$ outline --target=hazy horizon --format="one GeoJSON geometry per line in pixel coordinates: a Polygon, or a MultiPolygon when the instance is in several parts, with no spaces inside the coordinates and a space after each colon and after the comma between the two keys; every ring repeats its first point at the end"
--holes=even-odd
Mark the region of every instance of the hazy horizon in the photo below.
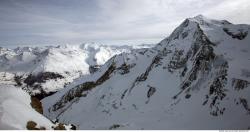
{"type": "Polygon", "coordinates": [[[68,45],[74,45],[89,44],[93,43],[103,45],[121,45],[119,46],[126,45],[144,45],[144,44],[148,45],[148,44],[150,45],[159,43],[162,39],[162,38],[158,39],[151,39],[135,40],[105,40],[97,41],[99,40],[93,41],[87,41],[75,43],[64,43],[60,42],[56,43],[29,43],[5,44],[0,44],[0,47],[8,48],[13,49],[19,47],[38,47],[51,46],[68,45]]]}

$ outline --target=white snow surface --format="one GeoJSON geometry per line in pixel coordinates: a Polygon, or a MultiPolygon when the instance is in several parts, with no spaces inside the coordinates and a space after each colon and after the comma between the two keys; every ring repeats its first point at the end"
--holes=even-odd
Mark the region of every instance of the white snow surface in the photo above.
{"type": "Polygon", "coordinates": [[[2,130],[6,129],[8,130],[12,129],[15,130],[19,129],[22,130],[26,129],[26,125],[28,121],[34,121],[38,124],[37,125],[38,128],[42,126],[46,128],[47,129],[51,129],[51,126],[53,126],[53,123],[42,115],[37,112],[32,108],[30,104],[31,100],[30,99],[30,95],[21,89],[13,86],[14,85],[0,84],[0,129],[2,130]]]}

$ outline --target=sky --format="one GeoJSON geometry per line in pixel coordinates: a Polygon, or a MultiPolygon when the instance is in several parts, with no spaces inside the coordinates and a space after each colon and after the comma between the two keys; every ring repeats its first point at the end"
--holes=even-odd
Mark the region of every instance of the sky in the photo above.
{"type": "Polygon", "coordinates": [[[97,42],[106,44],[147,43],[156,43],[167,36],[185,19],[201,14],[209,18],[218,19],[225,19],[233,23],[240,24],[240,23],[249,24],[250,22],[250,0],[0,0],[0,46],[27,45],[33,44],[36,45],[61,44],[70,44],[90,42],[97,42]]]}

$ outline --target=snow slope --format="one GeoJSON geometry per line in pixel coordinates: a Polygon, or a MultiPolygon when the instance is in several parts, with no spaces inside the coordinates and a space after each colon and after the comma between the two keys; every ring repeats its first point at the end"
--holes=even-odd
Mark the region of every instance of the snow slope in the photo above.
{"type": "MultiPolygon", "coordinates": [[[[89,44],[73,45],[68,45],[53,47],[54,46],[42,47],[19,47],[15,49],[10,49],[0,48],[0,75],[3,81],[5,79],[5,74],[12,74],[17,77],[19,82],[20,82],[19,86],[26,90],[28,93],[34,94],[54,92],[62,88],[67,84],[71,82],[76,78],[90,74],[90,67],[94,67],[98,68],[99,66],[104,64],[108,59],[117,54],[124,52],[130,52],[133,48],[145,47],[145,45],[140,46],[136,47],[130,46],[111,46],[101,45],[93,43],[87,43],[89,44]]],[[[14,77],[12,80],[14,81],[14,77]]]]}
{"type": "Polygon", "coordinates": [[[35,111],[30,105],[30,98],[29,94],[22,90],[22,89],[15,87],[12,85],[8,85],[0,84],[0,128],[1,130],[6,129],[10,130],[11,129],[22,129],[22,130],[26,129],[26,125],[28,121],[34,121],[38,124],[37,128],[42,126],[46,128],[47,129],[51,129],[51,126],[53,126],[53,123],[42,115],[35,111]]]}
{"type": "Polygon", "coordinates": [[[58,119],[60,122],[76,124],[78,129],[248,129],[250,120],[250,108],[249,104],[250,98],[250,44],[250,25],[236,25],[224,20],[213,20],[200,15],[193,18],[186,19],[180,26],[175,29],[171,35],[152,48],[146,49],[138,49],[128,53],[123,53],[115,56],[108,60],[98,71],[91,75],[78,79],[63,89],[52,95],[42,100],[44,106],[45,116],[51,119],[58,119]]]}

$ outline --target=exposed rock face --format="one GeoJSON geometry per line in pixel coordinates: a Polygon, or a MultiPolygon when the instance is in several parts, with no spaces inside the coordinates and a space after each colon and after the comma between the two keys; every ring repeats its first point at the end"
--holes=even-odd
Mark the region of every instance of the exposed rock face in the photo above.
{"type": "Polygon", "coordinates": [[[250,114],[250,110],[248,102],[245,98],[240,98],[240,102],[244,108],[247,112],[247,114],[250,114]]]}
{"type": "Polygon", "coordinates": [[[31,105],[38,113],[43,114],[43,109],[42,104],[39,99],[38,99],[35,97],[31,97],[31,105]]]}
{"type": "Polygon", "coordinates": [[[223,113],[225,110],[225,108],[220,106],[219,103],[219,101],[223,100],[226,96],[226,91],[225,86],[227,83],[227,71],[228,65],[229,64],[225,63],[221,66],[221,68],[217,74],[219,75],[214,79],[214,80],[210,86],[208,98],[207,99],[211,98],[211,102],[210,105],[211,111],[210,113],[215,116],[220,115],[218,114],[223,114],[223,113]]]}
{"type": "Polygon", "coordinates": [[[186,63],[188,58],[187,58],[188,56],[183,57],[185,58],[181,58],[183,55],[183,50],[176,50],[174,53],[174,54],[171,59],[168,65],[168,68],[169,72],[173,72],[172,71],[177,69],[182,68],[184,67],[186,63]]]}
{"type": "Polygon", "coordinates": [[[147,96],[148,100],[144,103],[148,104],[150,100],[150,97],[156,92],[156,88],[148,85],[149,89],[147,93],[147,96]]]}
{"type": "Polygon", "coordinates": [[[27,123],[26,128],[29,130],[38,130],[38,128],[35,128],[37,124],[38,123],[33,122],[35,121],[30,121],[28,122],[27,123]]]}
{"type": "Polygon", "coordinates": [[[37,123],[33,121],[28,121],[26,126],[27,130],[46,130],[46,128],[41,126],[42,127],[37,127],[37,123]]]}
{"type": "Polygon", "coordinates": [[[16,81],[16,86],[22,86],[22,79],[21,81],[22,77],[23,76],[19,76],[15,75],[14,78],[15,83],[16,81]]]}
{"type": "Polygon", "coordinates": [[[105,81],[110,78],[111,73],[112,74],[116,67],[115,66],[113,62],[108,69],[97,81],[93,82],[86,82],[77,86],[73,89],[72,89],[65,94],[60,100],[61,101],[59,101],[54,105],[52,110],[55,111],[63,107],[64,105],[65,104],[73,100],[74,99],[79,99],[77,98],[88,96],[86,95],[88,94],[83,92],[88,91],[97,86],[102,84],[105,81]]]}
{"type": "Polygon", "coordinates": [[[121,66],[117,68],[118,72],[123,75],[129,73],[131,68],[132,68],[136,65],[134,64],[127,64],[125,63],[121,65],[121,66]]]}
{"type": "Polygon", "coordinates": [[[36,75],[34,75],[30,74],[24,81],[25,84],[26,82],[27,86],[34,86],[35,83],[43,83],[47,80],[52,79],[60,79],[65,78],[61,75],[56,73],[50,72],[43,72],[45,73],[40,73],[36,75]]]}
{"type": "Polygon", "coordinates": [[[40,73],[36,75],[29,74],[27,77],[23,76],[21,76],[15,75],[14,79],[16,83],[16,86],[20,87],[32,96],[33,96],[40,100],[55,93],[54,91],[52,92],[45,91],[43,87],[42,88],[42,84],[49,80],[54,80],[61,79],[65,78],[63,76],[57,73],[49,72],[43,72],[45,73],[40,73]],[[34,91],[38,91],[39,92],[34,92],[34,91]]]}
{"type": "Polygon", "coordinates": [[[58,124],[58,125],[54,127],[54,130],[66,130],[65,126],[61,123],[58,124]]]}
{"type": "Polygon", "coordinates": [[[118,128],[122,126],[118,124],[113,124],[109,129],[109,130],[113,130],[118,128]]]}
{"type": "Polygon", "coordinates": [[[147,67],[146,71],[136,78],[131,87],[129,90],[129,94],[135,86],[137,84],[146,80],[150,71],[155,67],[153,66],[157,66],[160,62],[161,59],[163,59],[159,56],[161,55],[156,55],[153,59],[150,65],[147,67]]]}
{"type": "Polygon", "coordinates": [[[100,65],[91,65],[90,67],[89,65],[89,70],[92,75],[94,72],[95,74],[96,70],[97,72],[100,67],[100,65]]]}
{"type": "Polygon", "coordinates": [[[184,92],[188,95],[185,96],[189,98],[191,96],[189,93],[193,87],[195,87],[194,81],[200,79],[197,77],[201,74],[207,73],[211,71],[211,66],[216,56],[214,52],[213,51],[213,46],[214,44],[208,39],[198,25],[198,29],[194,34],[196,39],[195,40],[193,44],[189,50],[186,55],[183,55],[183,51],[175,51],[171,60],[168,66],[169,71],[172,72],[172,70],[183,68],[183,70],[181,76],[185,77],[186,79],[182,82],[181,87],[181,91],[176,95],[172,98],[176,99],[178,95],[184,92]],[[188,60],[193,62],[193,65],[191,69],[187,69],[186,67],[188,60]],[[184,56],[183,59],[180,59],[181,56],[184,56]]]}
{"type": "Polygon", "coordinates": [[[149,86],[149,89],[147,93],[147,97],[149,98],[156,92],[156,88],[149,86]]]}
{"type": "Polygon", "coordinates": [[[238,91],[243,90],[243,89],[248,87],[250,83],[250,82],[246,81],[247,80],[237,79],[233,78],[232,83],[232,85],[235,89],[236,90],[238,91]]]}
{"type": "Polygon", "coordinates": [[[245,32],[241,30],[240,29],[238,33],[234,33],[228,30],[230,29],[226,28],[223,28],[224,32],[228,34],[230,36],[235,39],[243,40],[248,34],[248,33],[246,30],[245,32]]]}

